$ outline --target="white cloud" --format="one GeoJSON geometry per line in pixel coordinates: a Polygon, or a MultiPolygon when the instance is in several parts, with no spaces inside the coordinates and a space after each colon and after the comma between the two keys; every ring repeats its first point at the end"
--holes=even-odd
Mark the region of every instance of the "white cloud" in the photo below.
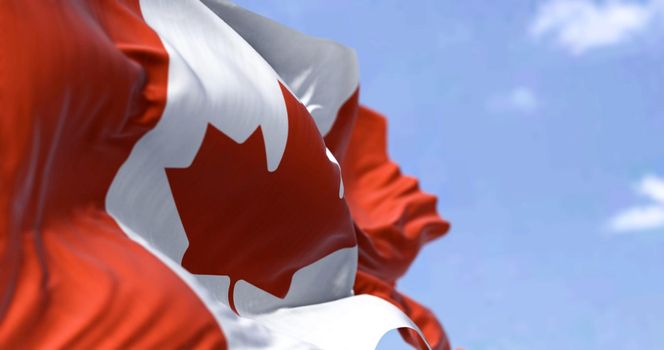
{"type": "Polygon", "coordinates": [[[618,232],[639,231],[659,228],[664,226],[664,206],[652,205],[648,206],[636,207],[625,210],[614,217],[610,222],[610,226],[613,231],[618,232]]]}
{"type": "Polygon", "coordinates": [[[511,92],[508,99],[509,103],[515,108],[526,112],[530,112],[534,111],[537,107],[537,99],[534,93],[531,89],[523,87],[518,87],[511,92]]]}
{"type": "Polygon", "coordinates": [[[637,189],[639,193],[663,205],[664,205],[664,178],[660,178],[656,176],[652,175],[646,175],[638,185],[637,189]]]}
{"type": "Polygon", "coordinates": [[[515,111],[525,113],[532,113],[539,107],[538,99],[534,91],[528,87],[520,86],[509,91],[505,94],[496,95],[489,100],[488,105],[489,109],[496,111],[515,111]]]}
{"type": "Polygon", "coordinates": [[[551,36],[561,46],[573,54],[580,55],[591,49],[619,44],[626,41],[647,30],[655,18],[660,17],[664,9],[662,0],[652,0],[645,2],[605,1],[601,2],[590,0],[550,0],[541,6],[530,26],[530,34],[536,38],[551,36]]]}
{"type": "Polygon", "coordinates": [[[651,199],[654,203],[646,205],[642,205],[629,208],[619,213],[609,221],[609,228],[615,232],[624,232],[648,230],[664,228],[664,179],[653,175],[646,175],[635,187],[635,192],[643,196],[651,199]]]}

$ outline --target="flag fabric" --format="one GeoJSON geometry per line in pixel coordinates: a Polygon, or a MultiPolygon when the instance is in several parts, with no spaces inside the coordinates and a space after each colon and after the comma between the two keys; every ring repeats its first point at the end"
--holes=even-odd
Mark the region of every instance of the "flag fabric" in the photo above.
{"type": "Polygon", "coordinates": [[[400,329],[405,339],[418,348],[450,349],[444,330],[430,311],[395,289],[424,244],[444,234],[450,226],[436,212],[436,198],[420,191],[416,180],[403,175],[386,154],[386,120],[378,113],[360,105],[357,61],[353,51],[334,42],[306,36],[223,0],[161,0],[72,0],[68,2],[13,0],[0,3],[0,100],[2,107],[0,127],[0,348],[372,349],[390,329],[400,329]]]}

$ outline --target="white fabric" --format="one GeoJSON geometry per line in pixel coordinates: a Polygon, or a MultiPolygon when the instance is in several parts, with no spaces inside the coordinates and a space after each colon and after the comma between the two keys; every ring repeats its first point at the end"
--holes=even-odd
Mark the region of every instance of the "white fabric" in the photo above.
{"type": "Polygon", "coordinates": [[[275,332],[254,320],[237,316],[230,308],[215,298],[192,274],[188,272],[179,264],[175,262],[143,239],[141,235],[134,232],[129,228],[119,224],[122,230],[133,240],[145,248],[169,268],[188,285],[213,315],[223,332],[229,349],[257,350],[262,349],[288,350],[292,349],[301,350],[325,349],[320,346],[316,346],[303,340],[291,337],[284,333],[275,332]]]}
{"type": "Polygon", "coordinates": [[[323,349],[335,350],[356,349],[375,349],[383,335],[391,330],[399,328],[411,328],[417,331],[424,340],[423,335],[416,325],[400,310],[385,300],[369,295],[359,295],[325,303],[303,307],[279,310],[273,313],[256,317],[257,320],[272,330],[315,344],[323,349]]]}
{"type": "MultiPolygon", "coordinates": [[[[400,327],[418,328],[402,313],[388,302],[369,296],[350,297],[357,264],[357,247],[341,249],[298,271],[285,299],[276,298],[243,281],[238,281],[233,295],[238,310],[252,318],[238,317],[227,307],[229,280],[228,276],[192,275],[180,266],[188,241],[177,211],[164,169],[189,167],[199,148],[209,122],[238,143],[244,142],[259,126],[262,130],[266,149],[268,171],[274,171],[282,159],[288,135],[288,122],[285,105],[278,81],[285,82],[312,111],[321,132],[331,127],[339,107],[357,87],[357,70],[353,52],[330,44],[315,46],[319,42],[226,4],[214,3],[215,13],[196,0],[140,0],[143,18],[158,34],[169,55],[168,94],[164,113],[157,125],[140,139],[112,182],[106,198],[106,209],[129,236],[155,255],[187,283],[214,315],[227,338],[230,349],[307,349],[319,347],[325,349],[373,349],[386,331],[400,327]],[[279,54],[279,48],[262,42],[288,44],[284,35],[291,35],[291,41],[302,41],[286,50],[301,49],[310,64],[302,66],[303,61],[293,61],[293,67],[289,67],[287,57],[279,54]],[[227,16],[237,28],[257,28],[243,33],[251,37],[250,44],[224,21],[227,16]],[[336,301],[292,308],[288,306],[328,301],[336,301]],[[260,55],[252,45],[260,47],[260,55]]],[[[344,195],[341,180],[339,196],[344,195]]]]}
{"type": "Polygon", "coordinates": [[[359,72],[357,60],[354,50],[334,42],[305,35],[266,18],[246,10],[226,0],[202,0],[205,4],[238,33],[269,63],[298,98],[308,109],[315,121],[321,134],[325,135],[330,131],[340,108],[359,86],[359,72]]]}

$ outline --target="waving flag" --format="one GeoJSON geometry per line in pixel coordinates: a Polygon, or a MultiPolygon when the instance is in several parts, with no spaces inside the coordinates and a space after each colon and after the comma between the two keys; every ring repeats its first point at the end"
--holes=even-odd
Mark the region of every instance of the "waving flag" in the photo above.
{"type": "Polygon", "coordinates": [[[93,1],[74,0],[63,3],[20,0],[0,3],[0,99],[3,111],[0,125],[0,348],[30,348],[373,349],[385,331],[399,328],[407,341],[422,348],[449,349],[442,327],[428,310],[394,289],[424,243],[445,233],[449,225],[436,214],[436,198],[421,192],[415,179],[403,176],[386,155],[386,124],[383,116],[359,105],[358,68],[353,51],[335,43],[306,36],[224,1],[163,0],[93,1]]]}

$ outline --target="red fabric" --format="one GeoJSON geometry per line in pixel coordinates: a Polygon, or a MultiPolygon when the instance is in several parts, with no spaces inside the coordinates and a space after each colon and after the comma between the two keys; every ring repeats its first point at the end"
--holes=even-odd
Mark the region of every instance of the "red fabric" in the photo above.
{"type": "MultiPolygon", "coordinates": [[[[345,196],[358,229],[359,263],[354,289],[357,294],[372,294],[388,300],[403,310],[420,327],[433,349],[449,350],[449,343],[441,325],[429,310],[395,290],[396,282],[407,270],[424,244],[446,233],[450,224],[439,217],[436,208],[436,198],[420,191],[417,179],[402,175],[397,165],[389,160],[386,150],[386,121],[381,115],[365,107],[360,107],[356,116],[346,115],[337,119],[329,136],[347,133],[346,137],[350,140],[345,153],[339,155],[346,192],[345,196]]],[[[413,331],[401,331],[410,344],[422,346],[413,331]]],[[[353,108],[346,106],[340,112],[352,113],[353,108]]],[[[334,143],[327,143],[333,148],[334,143]]]]}
{"type": "Polygon", "coordinates": [[[355,123],[359,107],[359,88],[356,88],[353,94],[347,99],[338,112],[332,128],[325,136],[324,140],[326,145],[334,155],[338,162],[343,162],[348,146],[355,123]]]}
{"type": "Polygon", "coordinates": [[[5,349],[184,349],[226,349],[225,340],[216,322],[201,302],[176,275],[142,247],[128,239],[107,214],[94,208],[82,208],[59,220],[46,223],[37,230],[24,231],[21,236],[21,263],[16,282],[16,289],[9,308],[0,323],[0,348],[5,349]]]}
{"type": "Polygon", "coordinates": [[[143,21],[137,1],[10,1],[0,2],[0,103],[3,107],[0,122],[0,339],[0,348],[162,348],[166,347],[225,348],[225,340],[214,319],[190,288],[168,268],[126,236],[104,211],[104,197],[114,176],[138,139],[157,122],[165,105],[168,68],[167,54],[158,37],[143,21]]]}
{"type": "MultiPolygon", "coordinates": [[[[131,241],[105,212],[104,198],[113,178],[139,138],[157,123],[166,102],[168,56],[158,37],[142,20],[137,1],[93,1],[73,0],[63,3],[39,0],[9,0],[0,2],[0,101],[3,110],[0,120],[0,301],[0,348],[226,348],[226,342],[212,315],[183,281],[142,247],[131,241]]],[[[355,292],[375,294],[402,308],[421,328],[436,350],[449,347],[443,330],[430,312],[394,289],[397,280],[407,269],[423,244],[447,231],[448,225],[435,212],[435,198],[419,191],[416,180],[402,176],[385,154],[385,122],[379,115],[364,108],[357,111],[357,91],[341,109],[339,118],[325,140],[341,162],[346,201],[358,229],[352,227],[345,204],[338,197],[338,170],[324,158],[323,147],[306,111],[289,93],[284,93],[289,116],[289,139],[282,166],[289,164],[289,146],[303,152],[297,166],[311,165],[311,169],[288,170],[301,174],[278,186],[294,191],[307,191],[307,199],[316,194],[326,195],[319,200],[332,208],[316,209],[315,214],[334,212],[329,218],[314,217],[297,225],[314,226],[321,235],[307,241],[295,264],[286,266],[273,280],[262,281],[265,289],[280,295],[293,271],[332,251],[358,243],[360,255],[355,292]],[[297,189],[300,181],[311,181],[311,188],[297,189]],[[342,236],[324,234],[338,229],[342,236]],[[310,159],[307,151],[318,151],[310,159]]],[[[270,244],[290,249],[294,242],[274,237],[270,244]]],[[[189,268],[210,268],[208,262],[186,260],[189,268]]],[[[244,146],[256,152],[258,131],[244,146]]],[[[272,196],[269,205],[291,206],[272,196]]],[[[174,191],[179,210],[183,202],[175,184],[174,191]]],[[[175,183],[182,182],[177,171],[168,174],[175,183]]],[[[192,223],[184,214],[183,221],[189,233],[192,223]]],[[[312,208],[300,205],[298,216],[312,208]]],[[[203,146],[220,141],[206,138],[203,146]]],[[[275,183],[267,182],[264,191],[269,191],[275,183]]],[[[252,225],[252,218],[237,220],[252,225]]],[[[244,182],[256,185],[256,178],[244,182]]],[[[408,333],[409,342],[418,341],[408,333]]]]}
{"type": "Polygon", "coordinates": [[[344,199],[339,197],[340,173],[338,166],[329,161],[325,151],[325,146],[308,111],[285,87],[281,86],[288,113],[288,138],[283,157],[274,173],[268,171],[262,132],[260,127],[240,145],[209,124],[201,147],[191,165],[186,168],[170,168],[166,170],[175,201],[190,243],[181,263],[192,273],[226,275],[230,276],[229,301],[233,308],[233,287],[236,281],[241,279],[283,299],[289,290],[294,273],[333,252],[356,245],[353,225],[344,199]]]}

